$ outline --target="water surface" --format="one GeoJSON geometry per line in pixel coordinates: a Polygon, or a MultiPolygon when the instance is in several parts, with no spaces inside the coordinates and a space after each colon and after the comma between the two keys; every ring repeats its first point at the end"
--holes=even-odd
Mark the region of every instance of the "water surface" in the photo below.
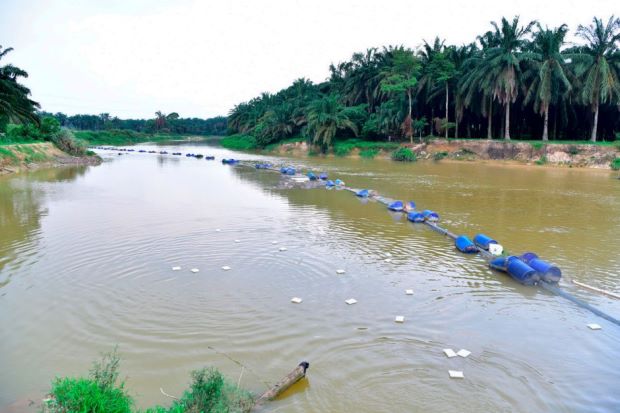
{"type": "MultiPolygon", "coordinates": [[[[489,270],[479,257],[459,255],[448,240],[424,226],[416,226],[374,202],[363,203],[346,191],[281,189],[279,174],[190,158],[135,153],[122,156],[106,153],[107,161],[97,167],[57,169],[0,177],[0,412],[27,399],[40,400],[53,376],[85,374],[98,353],[119,346],[122,374],[141,407],[169,401],[159,390],[178,395],[188,384],[190,370],[213,364],[236,381],[245,365],[240,384],[259,394],[302,360],[310,361],[308,381],[268,407],[275,412],[482,412],[611,412],[620,410],[620,328],[556,296],[536,288],[520,286],[506,276],[489,270]],[[471,350],[469,358],[446,359],[443,348],[471,350]],[[449,379],[447,370],[463,370],[464,380],[449,379]],[[585,324],[599,323],[604,329],[591,332],[585,324]],[[289,303],[293,296],[303,297],[302,305],[289,303]],[[396,315],[404,315],[404,325],[393,322],[396,315]],[[345,305],[347,298],[358,299],[357,305],[345,305]]],[[[611,172],[456,162],[401,164],[381,160],[269,158],[191,144],[163,148],[226,157],[261,158],[307,166],[345,180],[349,186],[373,188],[388,197],[415,200],[420,207],[439,211],[444,225],[457,233],[485,232],[516,253],[532,250],[560,265],[564,273],[563,288],[619,318],[620,302],[573,287],[572,278],[619,293],[620,185],[611,172]]]]}

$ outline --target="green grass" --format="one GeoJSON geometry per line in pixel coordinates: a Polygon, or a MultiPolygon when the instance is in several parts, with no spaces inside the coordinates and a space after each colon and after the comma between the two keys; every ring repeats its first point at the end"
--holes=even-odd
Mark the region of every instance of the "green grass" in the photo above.
{"type": "Polygon", "coordinates": [[[395,161],[408,162],[413,162],[417,160],[417,156],[416,155],[411,149],[405,147],[401,147],[395,151],[391,153],[391,159],[395,161]]]}
{"type": "Polygon", "coordinates": [[[372,159],[378,154],[380,150],[375,148],[371,148],[373,149],[364,149],[359,152],[360,157],[368,159],[372,159]]]}
{"type": "Polygon", "coordinates": [[[247,135],[243,135],[240,134],[236,135],[231,135],[221,139],[220,144],[224,147],[228,149],[237,150],[250,150],[257,149],[257,144],[256,140],[253,136],[247,135]]]}
{"type": "MultiPolygon", "coordinates": [[[[57,378],[53,381],[50,396],[45,402],[45,413],[122,413],[141,412],[133,408],[135,404],[133,399],[125,389],[125,383],[118,380],[120,360],[115,350],[111,353],[105,354],[100,362],[94,363],[88,377],[68,378],[57,378]]],[[[254,400],[252,394],[239,388],[230,382],[216,369],[204,368],[191,373],[192,381],[189,389],[185,391],[180,398],[167,407],[158,405],[147,409],[142,413],[242,413],[249,412],[253,406],[254,400]]]]}
{"type": "Polygon", "coordinates": [[[544,155],[539,158],[539,159],[535,161],[535,164],[540,165],[544,165],[548,163],[548,160],[546,156],[544,155]]]}
{"type": "Polygon", "coordinates": [[[615,170],[620,170],[620,158],[616,157],[612,162],[611,160],[610,166],[612,170],[617,171],[615,170]]]}
{"type": "Polygon", "coordinates": [[[5,160],[6,160],[8,164],[14,164],[19,162],[19,158],[10,150],[5,148],[0,147],[0,161],[5,160]]]}

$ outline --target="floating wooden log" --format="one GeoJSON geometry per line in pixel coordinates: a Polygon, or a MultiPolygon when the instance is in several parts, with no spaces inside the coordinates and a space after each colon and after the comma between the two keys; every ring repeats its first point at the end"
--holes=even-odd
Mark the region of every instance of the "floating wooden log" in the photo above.
{"type": "Polygon", "coordinates": [[[254,405],[257,406],[264,402],[273,400],[301,379],[305,377],[307,369],[309,368],[309,362],[303,361],[293,370],[286,376],[281,379],[278,383],[261,395],[254,405]]]}
{"type": "Polygon", "coordinates": [[[576,285],[590,290],[596,292],[609,296],[613,298],[620,299],[620,295],[612,292],[595,287],[573,280],[573,283],[576,285]]]}

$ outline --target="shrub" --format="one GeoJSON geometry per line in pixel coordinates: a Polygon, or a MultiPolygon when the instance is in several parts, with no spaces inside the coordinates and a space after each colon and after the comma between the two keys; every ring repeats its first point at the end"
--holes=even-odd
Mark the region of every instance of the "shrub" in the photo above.
{"type": "Polygon", "coordinates": [[[6,128],[6,132],[5,139],[9,142],[18,143],[22,143],[42,140],[42,136],[41,132],[36,125],[30,123],[26,124],[19,125],[13,124],[8,124],[6,128]]]}
{"type": "Polygon", "coordinates": [[[547,157],[543,155],[537,160],[534,162],[538,165],[545,165],[548,161],[547,157]]]}
{"type": "Polygon", "coordinates": [[[336,143],[334,146],[333,151],[334,149],[334,154],[337,156],[343,157],[349,155],[352,150],[354,149],[354,145],[353,145],[349,143],[336,143]]]}
{"type": "Polygon", "coordinates": [[[251,150],[257,148],[257,141],[253,136],[249,135],[243,135],[239,134],[225,137],[220,142],[221,145],[226,148],[236,150],[251,150]]]}
{"type": "Polygon", "coordinates": [[[611,160],[610,166],[612,170],[620,170],[620,158],[615,158],[612,162],[611,160]]]}
{"type": "Polygon", "coordinates": [[[360,151],[359,153],[360,157],[368,159],[372,159],[379,153],[379,149],[374,148],[372,149],[365,149],[360,151]]]}
{"type": "Polygon", "coordinates": [[[60,128],[60,123],[56,118],[47,116],[49,117],[45,117],[41,120],[40,129],[41,133],[45,139],[49,139],[60,131],[61,127],[60,128]]]}
{"type": "Polygon", "coordinates": [[[540,150],[545,144],[542,142],[530,142],[530,145],[536,150],[540,150]]]}
{"type": "Polygon", "coordinates": [[[433,158],[435,161],[439,161],[443,159],[448,156],[448,152],[446,151],[439,151],[441,152],[436,152],[433,154],[433,158]]]}
{"type": "Polygon", "coordinates": [[[411,162],[418,160],[417,159],[416,155],[411,149],[404,147],[402,147],[391,153],[391,156],[392,160],[396,161],[411,162]]]}
{"type": "Polygon", "coordinates": [[[72,132],[66,129],[62,129],[57,133],[51,136],[51,140],[59,149],[71,155],[76,156],[83,156],[87,154],[87,145],[82,141],[77,139],[72,132]]]}

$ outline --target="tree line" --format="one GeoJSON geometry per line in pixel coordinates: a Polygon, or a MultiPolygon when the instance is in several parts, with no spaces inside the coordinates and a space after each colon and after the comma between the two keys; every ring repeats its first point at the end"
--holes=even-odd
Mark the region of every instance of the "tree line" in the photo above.
{"type": "Polygon", "coordinates": [[[228,119],[229,134],[249,135],[261,147],[293,136],[303,136],[326,149],[335,138],[356,136],[371,140],[409,139],[412,144],[414,136],[433,135],[458,138],[569,140],[613,140],[620,129],[620,19],[613,16],[606,21],[594,17],[590,25],[579,25],[575,32],[579,44],[567,43],[567,25],[551,28],[534,21],[523,24],[517,16],[510,20],[503,18],[473,42],[462,46],[449,45],[438,37],[416,50],[400,46],[373,48],[352,55],[350,60],[329,66],[329,79],[318,85],[304,78],[294,81],[292,85],[274,94],[264,93],[249,101],[238,104],[230,111],[228,119]]]}
{"type": "Polygon", "coordinates": [[[196,134],[194,135],[225,135],[227,130],[227,120],[225,116],[220,116],[206,119],[198,118],[181,118],[178,113],[174,112],[167,114],[157,110],[153,119],[121,119],[108,113],[102,113],[97,115],[89,114],[79,114],[70,116],[59,112],[54,114],[45,112],[38,113],[42,118],[48,116],[54,117],[59,121],[61,126],[72,129],[81,130],[101,131],[114,129],[117,130],[130,130],[138,132],[149,133],[196,134]]]}

